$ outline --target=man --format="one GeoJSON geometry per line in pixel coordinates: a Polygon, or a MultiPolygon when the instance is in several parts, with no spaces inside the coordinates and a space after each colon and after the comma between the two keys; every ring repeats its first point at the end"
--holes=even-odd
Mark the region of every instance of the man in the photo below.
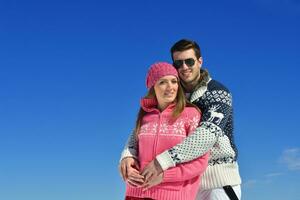
{"type": "Polygon", "coordinates": [[[157,177],[165,170],[176,165],[190,161],[210,151],[209,165],[202,178],[201,185],[197,196],[197,200],[232,199],[241,199],[241,178],[240,178],[237,160],[237,151],[233,137],[233,120],[232,97],[228,89],[218,82],[210,78],[208,71],[201,69],[203,61],[200,49],[197,43],[189,40],[183,39],[174,44],[171,50],[171,54],[174,66],[178,71],[179,75],[187,97],[192,103],[199,107],[202,112],[202,117],[200,125],[193,134],[186,138],[183,142],[160,154],[150,163],[143,170],[141,174],[137,173],[138,165],[136,160],[137,148],[135,138],[131,135],[121,157],[120,170],[124,179],[130,178],[130,184],[138,186],[139,185],[148,188],[158,184],[157,177]],[[143,183],[139,182],[143,179],[143,183]]]}

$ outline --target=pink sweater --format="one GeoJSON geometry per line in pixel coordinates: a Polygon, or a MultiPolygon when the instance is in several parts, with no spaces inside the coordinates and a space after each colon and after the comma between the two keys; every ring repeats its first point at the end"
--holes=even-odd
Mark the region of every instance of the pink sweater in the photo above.
{"type": "MultiPolygon", "coordinates": [[[[138,140],[139,152],[138,156],[140,163],[141,170],[159,154],[179,143],[188,135],[193,132],[198,125],[200,120],[200,113],[193,107],[186,107],[179,117],[174,121],[171,120],[171,115],[174,108],[174,104],[170,105],[164,110],[161,112],[156,108],[157,104],[157,101],[153,99],[142,99],[141,104],[142,108],[148,113],[143,118],[138,140]]],[[[177,166],[164,171],[162,183],[153,187],[146,191],[142,191],[142,188],[133,187],[127,184],[126,191],[126,196],[129,196],[143,198],[150,198],[158,200],[191,200],[195,199],[200,183],[200,178],[206,169],[209,156],[207,152],[205,155],[194,160],[177,166]]]]}

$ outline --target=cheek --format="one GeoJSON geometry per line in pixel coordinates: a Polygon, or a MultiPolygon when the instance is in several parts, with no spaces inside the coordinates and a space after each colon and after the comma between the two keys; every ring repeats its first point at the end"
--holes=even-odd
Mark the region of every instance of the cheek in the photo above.
{"type": "Polygon", "coordinates": [[[183,78],[181,72],[181,70],[179,70],[178,73],[180,79],[182,79],[183,78]]]}
{"type": "Polygon", "coordinates": [[[174,89],[177,93],[178,89],[178,85],[175,85],[174,88],[174,89]]]}
{"type": "Polygon", "coordinates": [[[155,93],[157,96],[161,94],[163,90],[164,89],[160,86],[158,85],[154,87],[155,93]]]}

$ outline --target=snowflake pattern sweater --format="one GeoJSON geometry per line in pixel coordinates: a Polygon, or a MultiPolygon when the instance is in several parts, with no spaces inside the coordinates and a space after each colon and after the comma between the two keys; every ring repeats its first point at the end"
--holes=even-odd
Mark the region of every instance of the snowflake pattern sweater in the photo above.
{"type": "MultiPolygon", "coordinates": [[[[138,138],[138,145],[139,149],[138,158],[140,162],[141,170],[154,159],[157,155],[179,143],[190,133],[194,131],[199,124],[200,118],[200,114],[195,107],[186,107],[181,114],[176,120],[172,120],[171,115],[175,104],[169,105],[166,109],[161,112],[156,108],[158,102],[154,99],[143,99],[141,102],[142,109],[147,113],[143,118],[138,138]]],[[[144,191],[140,188],[134,187],[127,185],[126,190],[126,196],[130,196],[142,198],[149,198],[163,200],[188,200],[195,199],[199,185],[200,177],[204,172],[208,163],[208,153],[188,163],[180,164],[164,171],[162,183],[149,189],[150,190],[144,191]]]]}
{"type": "MultiPolygon", "coordinates": [[[[241,179],[239,173],[239,169],[237,161],[237,149],[234,142],[233,131],[233,119],[232,96],[228,89],[220,83],[211,79],[207,72],[201,70],[202,79],[194,91],[190,96],[189,100],[200,108],[202,112],[202,120],[195,132],[188,137],[181,143],[159,154],[156,158],[164,170],[177,164],[188,162],[202,155],[210,149],[210,155],[209,164],[202,178],[201,185],[203,189],[209,189],[222,187],[226,185],[237,185],[241,184],[241,179]]],[[[136,157],[136,142],[132,134],[131,134],[121,156],[121,159],[128,156],[136,157]]]]}

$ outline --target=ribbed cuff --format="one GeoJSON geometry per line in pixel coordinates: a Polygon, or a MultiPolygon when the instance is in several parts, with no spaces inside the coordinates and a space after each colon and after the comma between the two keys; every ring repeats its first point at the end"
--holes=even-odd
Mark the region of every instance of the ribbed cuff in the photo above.
{"type": "Polygon", "coordinates": [[[171,157],[168,152],[169,151],[164,151],[164,152],[160,154],[157,157],[156,155],[156,159],[159,163],[162,169],[165,170],[171,167],[177,166],[176,165],[173,161],[171,157]]]}
{"type": "Polygon", "coordinates": [[[136,155],[136,150],[134,149],[125,148],[122,153],[121,156],[120,160],[118,161],[121,162],[124,158],[128,157],[132,157],[136,159],[138,159],[136,155]]]}
{"type": "Polygon", "coordinates": [[[206,190],[209,189],[215,188],[222,187],[226,185],[232,185],[230,186],[242,184],[241,183],[241,179],[239,173],[239,169],[238,165],[235,161],[234,163],[230,163],[216,164],[212,166],[208,166],[205,172],[202,177],[201,184],[202,189],[206,190]]]}

